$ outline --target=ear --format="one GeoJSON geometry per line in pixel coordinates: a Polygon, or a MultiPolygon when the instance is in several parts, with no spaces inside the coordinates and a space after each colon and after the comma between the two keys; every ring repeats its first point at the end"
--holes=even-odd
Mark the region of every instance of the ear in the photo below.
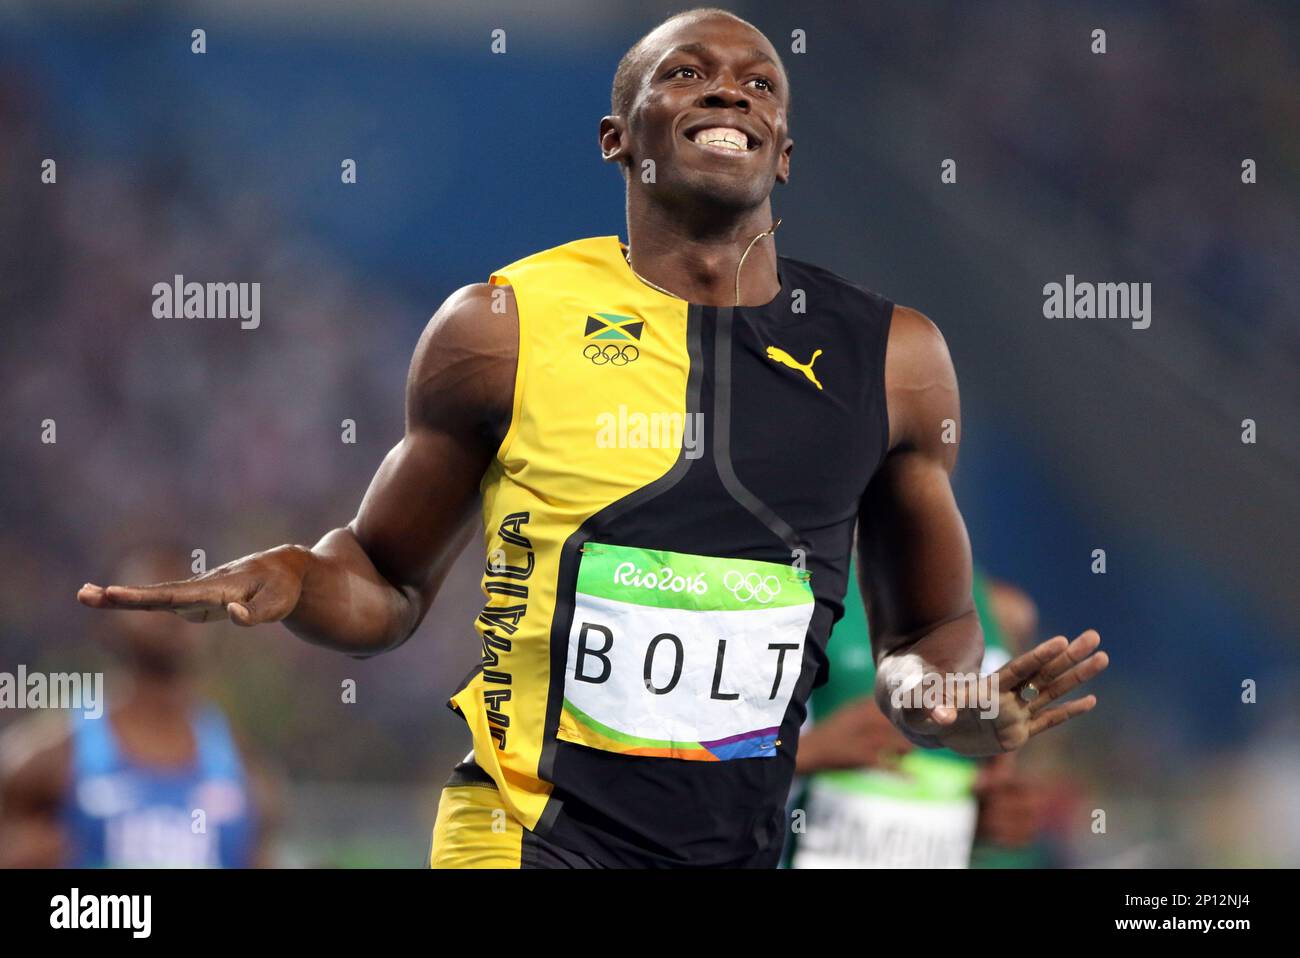
{"type": "Polygon", "coordinates": [[[790,174],[790,160],[794,145],[793,139],[787,137],[783,146],[780,154],[776,176],[777,181],[783,184],[788,183],[790,174]]]}
{"type": "Polygon", "coordinates": [[[627,126],[625,121],[621,116],[609,115],[602,118],[599,125],[599,144],[603,159],[607,162],[623,162],[627,154],[626,137],[627,126]]]}

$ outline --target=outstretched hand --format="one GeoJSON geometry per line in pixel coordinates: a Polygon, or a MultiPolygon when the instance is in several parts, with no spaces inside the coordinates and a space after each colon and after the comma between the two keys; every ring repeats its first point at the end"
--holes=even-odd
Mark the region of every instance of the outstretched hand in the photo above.
{"type": "Polygon", "coordinates": [[[170,611],[191,622],[206,622],[229,618],[235,624],[246,627],[263,623],[280,621],[293,612],[301,595],[303,575],[307,566],[307,550],[296,546],[283,546],[265,552],[253,554],[186,580],[139,586],[85,584],[77,593],[78,601],[90,608],[128,610],[170,611]]]}

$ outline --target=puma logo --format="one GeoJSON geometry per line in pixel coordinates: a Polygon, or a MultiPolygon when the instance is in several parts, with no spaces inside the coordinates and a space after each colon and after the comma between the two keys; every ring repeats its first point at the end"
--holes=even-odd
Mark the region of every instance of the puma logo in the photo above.
{"type": "Polygon", "coordinates": [[[802,372],[820,391],[824,388],[812,371],[812,367],[816,359],[822,354],[823,350],[819,348],[815,350],[806,364],[798,362],[786,351],[778,347],[768,346],[765,351],[769,359],[791,368],[802,372]]]}

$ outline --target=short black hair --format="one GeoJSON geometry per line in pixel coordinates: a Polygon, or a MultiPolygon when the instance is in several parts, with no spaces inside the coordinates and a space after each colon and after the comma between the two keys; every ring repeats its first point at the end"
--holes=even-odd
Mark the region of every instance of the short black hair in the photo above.
{"type": "MultiPolygon", "coordinates": [[[[626,118],[631,109],[637,88],[644,51],[644,42],[650,35],[665,25],[682,19],[701,20],[716,17],[727,17],[763,34],[756,26],[733,13],[722,8],[702,7],[683,11],[667,18],[644,35],[628,49],[620,60],[615,72],[611,90],[611,113],[626,118]]],[[[784,74],[785,70],[778,51],[777,57],[784,74]]]]}

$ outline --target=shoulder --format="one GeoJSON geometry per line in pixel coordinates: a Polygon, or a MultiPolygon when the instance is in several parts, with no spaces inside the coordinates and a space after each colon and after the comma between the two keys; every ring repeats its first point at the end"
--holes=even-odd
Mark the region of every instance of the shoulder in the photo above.
{"type": "Polygon", "coordinates": [[[924,314],[912,308],[895,305],[892,310],[885,364],[885,384],[889,416],[891,449],[900,445],[941,451],[946,461],[955,456],[955,443],[943,440],[959,422],[960,408],[957,378],[945,339],[938,326],[924,314]]]}
{"type": "Polygon", "coordinates": [[[519,306],[515,286],[521,280],[531,288],[536,280],[574,271],[607,269],[611,258],[621,258],[618,236],[604,236],[576,240],[531,254],[493,271],[488,282],[466,285],[449,295],[427,324],[416,350],[412,366],[412,381],[436,383],[451,364],[462,368],[467,363],[485,367],[479,371],[492,375],[503,372],[508,365],[512,375],[518,352],[519,306]]]}
{"type": "Polygon", "coordinates": [[[926,315],[915,309],[900,305],[893,305],[888,347],[887,379],[892,371],[895,378],[907,380],[917,375],[929,378],[935,375],[952,374],[952,366],[947,344],[939,327],[926,315]]]}
{"type": "Polygon", "coordinates": [[[491,344],[501,332],[508,330],[518,320],[515,316],[514,294],[509,286],[489,283],[476,283],[461,287],[449,295],[438,308],[426,325],[417,350],[446,345],[472,346],[477,343],[491,344]]]}
{"type": "Polygon", "coordinates": [[[506,286],[478,282],[452,292],[428,321],[415,349],[408,378],[408,415],[417,422],[431,423],[452,414],[462,421],[466,412],[492,416],[511,407],[518,342],[518,316],[513,292],[506,286]]]}

